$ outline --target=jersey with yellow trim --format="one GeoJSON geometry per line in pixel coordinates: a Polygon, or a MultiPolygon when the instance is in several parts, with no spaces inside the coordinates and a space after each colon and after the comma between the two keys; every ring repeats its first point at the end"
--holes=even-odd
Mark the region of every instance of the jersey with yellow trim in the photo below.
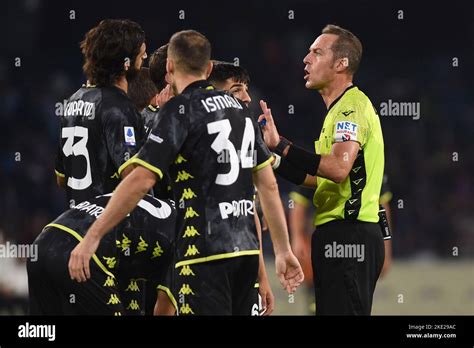
{"type": "MultiPolygon", "coordinates": [[[[145,109],[142,110],[141,114],[144,125],[146,136],[147,138],[151,130],[153,124],[158,121],[159,115],[159,106],[148,105],[145,109]]],[[[160,198],[171,198],[171,181],[168,174],[165,172],[162,180],[158,181],[153,188],[153,196],[160,198]]]]}
{"type": "MultiPolygon", "coordinates": [[[[144,278],[153,283],[155,287],[163,281],[170,266],[174,251],[176,213],[173,200],[159,200],[147,194],[138,203],[137,207],[118,225],[102,239],[97,254],[106,255],[100,260],[110,272],[114,274],[126,287],[130,279],[144,278]]],[[[78,203],[72,208],[66,211],[50,224],[54,226],[59,225],[75,232],[79,237],[84,237],[88,229],[102,213],[112,194],[106,194],[78,203]]]]}
{"type": "Polygon", "coordinates": [[[270,164],[271,155],[264,143],[259,129],[246,106],[224,91],[215,90],[207,81],[196,81],[188,86],[180,95],[173,98],[160,109],[160,116],[154,125],[145,144],[136,157],[129,161],[143,166],[156,173],[161,178],[167,171],[171,178],[172,193],[177,205],[178,218],[177,231],[177,267],[182,264],[202,262],[248,254],[259,254],[259,245],[253,215],[253,187],[252,172],[270,164]]]}
{"type": "Polygon", "coordinates": [[[348,220],[356,220],[368,222],[378,222],[379,200],[384,168],[384,144],[380,121],[375,109],[367,96],[356,87],[351,86],[337,99],[332,103],[325,118],[319,139],[315,143],[316,154],[329,154],[333,144],[348,141],[357,141],[360,145],[360,149],[348,176],[343,182],[337,183],[322,177],[317,177],[317,186],[313,200],[316,210],[314,224],[319,225],[335,220],[343,219],[348,220]]]}
{"type": "Polygon", "coordinates": [[[159,106],[149,105],[141,111],[141,115],[145,130],[146,137],[147,136],[148,136],[155,121],[158,117],[159,113],[159,106]]]}
{"type": "Polygon", "coordinates": [[[60,127],[59,145],[55,168],[56,174],[65,178],[66,192],[71,205],[104,193],[112,192],[118,184],[123,163],[137,153],[145,138],[142,120],[138,111],[124,92],[119,88],[112,86],[103,88],[87,87],[82,87],[69,98],[57,111],[60,116],[60,127]]]}

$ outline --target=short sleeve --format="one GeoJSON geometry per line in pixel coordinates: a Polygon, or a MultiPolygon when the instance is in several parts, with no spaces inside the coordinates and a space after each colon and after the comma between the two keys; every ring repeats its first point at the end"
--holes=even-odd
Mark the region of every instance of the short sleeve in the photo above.
{"type": "Polygon", "coordinates": [[[119,176],[125,167],[124,164],[126,161],[137,153],[143,143],[144,137],[144,130],[143,123],[138,112],[134,112],[133,108],[126,108],[112,107],[105,111],[103,117],[104,117],[103,122],[104,132],[107,149],[110,157],[117,170],[119,176]]]}
{"type": "Polygon", "coordinates": [[[127,165],[133,163],[140,165],[150,170],[163,179],[163,172],[167,172],[169,167],[176,158],[187,137],[189,127],[186,115],[179,112],[182,107],[182,99],[175,97],[166,104],[159,112],[159,117],[156,119],[145,143],[136,156],[128,161],[127,165]]]}
{"type": "Polygon", "coordinates": [[[254,128],[255,132],[255,147],[254,149],[256,157],[256,162],[253,171],[257,171],[261,169],[270,164],[273,159],[272,154],[266,145],[263,139],[263,135],[261,130],[257,123],[258,122],[253,121],[254,128]]]}
{"type": "Polygon", "coordinates": [[[356,141],[363,147],[367,140],[369,128],[367,117],[364,113],[362,108],[356,103],[346,103],[341,107],[340,107],[334,119],[333,143],[338,143],[348,141],[356,141]]]}

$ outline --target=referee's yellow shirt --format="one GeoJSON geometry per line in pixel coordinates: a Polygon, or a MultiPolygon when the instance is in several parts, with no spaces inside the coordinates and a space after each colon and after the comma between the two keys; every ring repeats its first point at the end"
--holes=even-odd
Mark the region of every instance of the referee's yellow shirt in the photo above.
{"type": "Polygon", "coordinates": [[[316,210],[314,221],[316,226],[335,220],[357,220],[367,222],[378,222],[379,201],[384,169],[384,142],[379,118],[369,98],[355,86],[351,86],[337,99],[331,105],[326,116],[319,139],[315,143],[315,150],[317,154],[330,154],[333,143],[348,141],[357,141],[360,145],[360,150],[348,177],[342,182],[338,184],[328,179],[317,177],[317,186],[313,200],[316,210]]]}

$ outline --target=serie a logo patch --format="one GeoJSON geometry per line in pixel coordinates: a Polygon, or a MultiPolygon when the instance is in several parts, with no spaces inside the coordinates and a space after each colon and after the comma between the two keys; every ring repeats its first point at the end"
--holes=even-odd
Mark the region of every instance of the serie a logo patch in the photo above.
{"type": "Polygon", "coordinates": [[[124,129],[124,133],[125,145],[131,146],[135,146],[136,144],[135,134],[134,127],[125,126],[124,129]]]}

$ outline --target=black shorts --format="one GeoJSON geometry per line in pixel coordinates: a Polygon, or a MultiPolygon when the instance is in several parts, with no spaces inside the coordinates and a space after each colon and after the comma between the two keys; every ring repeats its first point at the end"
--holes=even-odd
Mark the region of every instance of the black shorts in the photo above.
{"type": "Polygon", "coordinates": [[[174,284],[180,315],[251,315],[256,293],[255,283],[258,273],[259,259],[258,255],[244,256],[182,266],[175,270],[175,279],[174,284]]]}
{"type": "Polygon", "coordinates": [[[384,261],[384,244],[379,224],[354,221],[337,220],[317,227],[312,237],[312,250],[311,255],[314,274],[314,284],[316,303],[316,315],[370,315],[374,290],[384,261]]]}
{"type": "Polygon", "coordinates": [[[249,307],[249,312],[251,316],[258,316],[262,315],[263,307],[262,303],[262,299],[259,292],[259,287],[260,285],[257,280],[254,285],[253,295],[250,298],[248,303],[246,305],[248,309],[249,307]]]}
{"type": "MultiPolygon", "coordinates": [[[[85,282],[79,283],[70,278],[68,267],[70,253],[78,245],[78,240],[70,234],[55,227],[46,227],[34,242],[38,249],[38,257],[36,261],[27,260],[29,295],[29,314],[34,315],[124,315],[124,308],[119,293],[116,280],[109,271],[104,271],[105,266],[101,261],[102,267],[92,259],[90,263],[91,278],[85,282]]],[[[100,261],[103,256],[113,257],[116,249],[113,236],[109,238],[104,238],[96,254],[100,261]]]]}

